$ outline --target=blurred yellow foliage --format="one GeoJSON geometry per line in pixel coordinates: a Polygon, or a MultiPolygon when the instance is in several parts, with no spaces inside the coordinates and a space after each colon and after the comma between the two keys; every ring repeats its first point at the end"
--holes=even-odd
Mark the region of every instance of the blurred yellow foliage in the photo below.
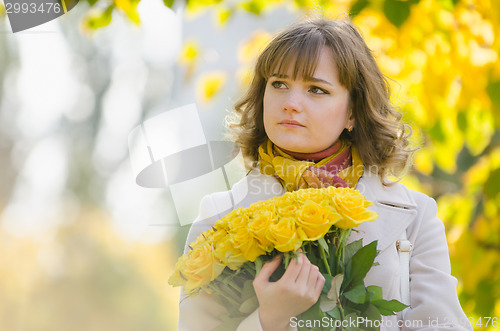
{"type": "Polygon", "coordinates": [[[216,22],[219,27],[223,27],[226,23],[230,17],[233,11],[231,8],[227,6],[222,4],[222,5],[217,6],[215,13],[216,15],[216,22]]]}
{"type": "Polygon", "coordinates": [[[93,8],[86,14],[81,23],[81,29],[83,33],[91,34],[99,28],[109,25],[112,19],[112,12],[114,9],[114,5],[111,5],[105,8],[93,8]]]}
{"type": "Polygon", "coordinates": [[[111,227],[111,220],[109,214],[90,207],[82,208],[74,221],[57,229],[53,229],[36,239],[26,238],[16,238],[0,227],[0,250],[10,254],[4,254],[0,268],[0,290],[2,297],[0,308],[2,315],[1,325],[3,330],[73,330],[77,331],[92,330],[122,330],[126,331],[149,330],[175,330],[179,291],[166,285],[166,280],[175,263],[175,255],[169,243],[150,244],[129,242],[118,237],[111,227]]]}
{"type": "Polygon", "coordinates": [[[208,73],[204,74],[198,79],[197,88],[197,92],[199,100],[205,103],[209,102],[210,100],[218,94],[224,85],[226,81],[227,77],[226,73],[222,71],[215,71],[208,73]]]}
{"type": "Polygon", "coordinates": [[[261,53],[270,41],[272,36],[268,31],[258,30],[253,32],[251,36],[240,45],[238,49],[238,57],[239,61],[245,64],[252,63],[256,60],[257,56],[261,53]]]}
{"type": "Polygon", "coordinates": [[[179,59],[180,64],[184,65],[186,69],[186,80],[190,80],[195,71],[201,55],[201,48],[198,41],[194,40],[190,40],[185,42],[182,49],[180,54],[179,59]]]}
{"type": "Polygon", "coordinates": [[[140,19],[139,14],[137,10],[137,6],[139,2],[139,0],[113,0],[116,6],[116,8],[124,12],[126,15],[133,23],[138,24],[140,23],[140,19]]]}

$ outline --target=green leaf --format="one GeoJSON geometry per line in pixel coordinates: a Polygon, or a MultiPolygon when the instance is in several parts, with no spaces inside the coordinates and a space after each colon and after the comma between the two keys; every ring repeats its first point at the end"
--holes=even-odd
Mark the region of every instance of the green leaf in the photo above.
{"type": "Polygon", "coordinates": [[[319,298],[320,310],[321,308],[322,312],[327,312],[333,310],[337,305],[338,307],[338,302],[330,299],[324,294],[321,294],[319,298]]]}
{"type": "Polygon", "coordinates": [[[394,0],[385,0],[383,7],[383,11],[388,20],[394,25],[399,28],[407,20],[410,15],[410,4],[408,1],[394,0]]]}
{"type": "Polygon", "coordinates": [[[361,11],[369,5],[369,1],[367,0],[357,0],[352,6],[349,12],[349,16],[352,18],[356,17],[361,11]]]}
{"type": "Polygon", "coordinates": [[[259,256],[254,262],[255,265],[256,275],[259,273],[263,265],[263,261],[261,256],[259,256]]]}
{"type": "Polygon", "coordinates": [[[112,3],[105,10],[98,12],[90,12],[86,18],[84,18],[84,25],[88,28],[92,30],[95,30],[103,27],[109,25],[112,19],[112,13],[115,7],[112,3]]]}
{"type": "Polygon", "coordinates": [[[260,15],[265,5],[264,1],[258,0],[251,0],[247,2],[241,4],[244,9],[249,12],[256,15],[260,15]]]}
{"type": "Polygon", "coordinates": [[[355,286],[359,283],[362,282],[370,268],[372,267],[377,251],[376,249],[377,241],[374,241],[367,245],[364,246],[355,253],[346,268],[346,277],[349,281],[343,284],[343,289],[349,288],[349,285],[355,286]]]}
{"type": "Polygon", "coordinates": [[[489,96],[491,101],[498,106],[500,106],[500,81],[493,81],[489,83],[486,90],[487,90],[489,96]]]}
{"type": "Polygon", "coordinates": [[[494,200],[500,191],[500,168],[497,168],[490,173],[489,176],[484,185],[484,191],[485,195],[494,200]]]}
{"type": "Polygon", "coordinates": [[[284,265],[285,269],[287,269],[291,259],[291,255],[289,254],[283,254],[284,260],[284,265]]]}
{"type": "Polygon", "coordinates": [[[330,290],[327,294],[328,299],[336,301],[339,299],[340,294],[341,286],[343,282],[344,276],[343,274],[338,274],[334,277],[333,277],[331,286],[330,290]]]}
{"type": "Polygon", "coordinates": [[[336,245],[332,243],[332,244],[329,245],[329,250],[328,263],[329,263],[332,274],[333,275],[340,273],[342,273],[344,268],[341,266],[337,265],[337,257],[335,253],[336,253],[336,245]]]}
{"type": "Polygon", "coordinates": [[[366,318],[366,320],[368,320],[372,321],[371,323],[363,323],[362,326],[363,330],[370,331],[377,331],[380,329],[374,326],[378,324],[373,321],[382,321],[381,320],[381,316],[380,312],[377,308],[377,307],[372,304],[370,304],[362,314],[362,316],[366,318]]]}
{"type": "Polygon", "coordinates": [[[344,295],[349,301],[360,304],[365,303],[366,294],[366,290],[364,286],[364,285],[361,284],[354,287],[348,291],[344,293],[344,295]]]}
{"type": "Polygon", "coordinates": [[[337,320],[341,320],[341,314],[340,309],[338,306],[336,307],[330,311],[326,312],[326,314],[333,318],[337,320]]]}
{"type": "Polygon", "coordinates": [[[367,289],[367,291],[373,293],[371,300],[374,301],[382,300],[382,288],[378,286],[369,286],[365,289],[367,289]]]}
{"type": "Polygon", "coordinates": [[[428,131],[429,134],[433,141],[440,142],[445,142],[446,140],[446,136],[443,129],[442,124],[440,120],[439,120],[435,122],[435,123],[428,131]]]}
{"type": "Polygon", "coordinates": [[[353,324],[356,325],[357,325],[357,321],[359,316],[357,313],[353,312],[344,317],[344,321],[348,321],[344,323],[349,327],[345,327],[341,329],[344,331],[363,331],[363,330],[357,327],[354,327],[350,326],[352,322],[350,321],[354,321],[353,324]]]}
{"type": "Polygon", "coordinates": [[[408,307],[408,306],[396,300],[392,300],[388,301],[384,300],[380,300],[378,301],[373,301],[372,304],[376,306],[382,315],[389,316],[389,315],[393,315],[397,312],[401,311],[406,308],[408,307]]]}
{"type": "Polygon", "coordinates": [[[331,288],[331,284],[333,277],[333,276],[326,274],[324,275],[325,281],[322,291],[322,293],[327,294],[331,288]]]}
{"type": "Polygon", "coordinates": [[[344,251],[344,259],[345,263],[349,262],[352,258],[353,255],[362,248],[362,239],[355,241],[345,246],[344,251]]]}
{"type": "Polygon", "coordinates": [[[163,0],[165,6],[170,7],[168,8],[172,8],[173,4],[175,0],[163,0]]]}
{"type": "Polygon", "coordinates": [[[320,245],[327,254],[329,254],[329,247],[324,238],[325,237],[322,237],[317,240],[320,245]]]}
{"type": "Polygon", "coordinates": [[[318,300],[315,304],[303,313],[298,316],[298,318],[305,321],[309,321],[320,320],[325,316],[320,307],[319,301],[318,300]]]}
{"type": "Polygon", "coordinates": [[[457,115],[457,125],[460,130],[465,133],[467,128],[467,119],[466,112],[462,111],[459,111],[457,115]]]}

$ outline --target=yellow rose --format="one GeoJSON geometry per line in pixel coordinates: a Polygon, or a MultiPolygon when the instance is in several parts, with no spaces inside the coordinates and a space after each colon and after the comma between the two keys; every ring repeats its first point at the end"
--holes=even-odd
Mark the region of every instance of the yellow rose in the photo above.
{"type": "Polygon", "coordinates": [[[239,208],[237,209],[232,211],[222,218],[217,221],[214,226],[214,229],[218,230],[221,229],[228,230],[229,228],[229,224],[230,220],[238,214],[239,208]]]}
{"type": "Polygon", "coordinates": [[[287,193],[286,194],[280,197],[276,197],[274,202],[272,203],[279,209],[291,205],[296,204],[295,197],[293,194],[287,193]]]}
{"type": "Polygon", "coordinates": [[[294,192],[293,192],[297,201],[304,203],[309,200],[314,202],[319,203],[324,200],[327,196],[324,191],[323,189],[312,188],[309,188],[305,189],[300,189],[294,192]]]}
{"type": "Polygon", "coordinates": [[[240,227],[230,233],[230,239],[236,249],[241,250],[243,257],[249,261],[254,262],[257,257],[266,253],[266,251],[260,246],[259,242],[249,230],[247,227],[240,227]]]}
{"type": "Polygon", "coordinates": [[[213,244],[214,248],[216,244],[224,239],[227,235],[228,234],[226,230],[222,229],[218,230],[216,230],[212,232],[209,238],[207,238],[208,241],[213,244]]]}
{"type": "Polygon", "coordinates": [[[187,254],[186,256],[185,254],[180,257],[175,265],[173,274],[169,277],[168,282],[170,285],[175,286],[183,286],[186,284],[187,280],[181,273],[182,268],[183,269],[187,259],[187,254]]]}
{"type": "Polygon", "coordinates": [[[259,210],[260,206],[260,203],[254,203],[252,204],[246,208],[245,209],[245,213],[247,214],[251,214],[259,210]]]}
{"type": "Polygon", "coordinates": [[[239,229],[240,228],[246,228],[249,222],[249,217],[245,214],[241,214],[243,215],[238,215],[233,217],[229,222],[229,227],[230,231],[228,232],[233,232],[239,229]]]}
{"type": "Polygon", "coordinates": [[[268,211],[263,211],[253,215],[253,219],[249,221],[248,227],[249,231],[251,231],[256,239],[258,240],[259,244],[265,251],[270,252],[273,250],[273,246],[267,237],[270,227],[274,222],[275,217],[272,212],[268,211]]]}
{"type": "Polygon", "coordinates": [[[377,213],[366,208],[374,204],[368,200],[356,190],[349,188],[336,188],[337,191],[332,200],[336,210],[341,216],[343,218],[334,225],[343,229],[348,229],[359,225],[364,222],[374,221],[378,217],[377,213]]]}
{"type": "Polygon", "coordinates": [[[229,235],[224,237],[216,243],[214,254],[220,261],[228,267],[233,270],[237,270],[243,264],[249,260],[243,257],[241,250],[235,248],[231,240],[231,238],[229,235]]]}
{"type": "MultiPolygon", "coordinates": [[[[189,252],[186,258],[179,259],[178,264],[181,264],[177,267],[179,271],[179,276],[185,279],[184,290],[188,293],[192,293],[197,289],[208,284],[221,274],[225,266],[215,257],[213,248],[210,243],[206,242],[189,252]]],[[[177,275],[172,281],[178,281],[177,275]]]]}
{"type": "Polygon", "coordinates": [[[282,217],[294,217],[296,213],[299,209],[297,204],[290,204],[279,208],[278,210],[278,214],[282,217]]]}
{"type": "Polygon", "coordinates": [[[293,251],[298,249],[302,245],[302,241],[297,234],[295,225],[294,218],[284,217],[279,219],[277,223],[271,225],[270,230],[268,233],[268,238],[274,245],[277,250],[281,252],[293,251]]]}
{"type": "Polygon", "coordinates": [[[196,240],[189,244],[189,247],[192,249],[196,249],[194,248],[198,247],[211,240],[212,235],[213,236],[214,231],[213,229],[209,229],[205,231],[196,238],[196,240]]]}
{"type": "Polygon", "coordinates": [[[298,227],[297,228],[299,235],[302,240],[317,240],[325,235],[332,225],[336,224],[341,218],[334,208],[327,205],[321,205],[309,200],[307,200],[297,214],[296,222],[298,227]]]}

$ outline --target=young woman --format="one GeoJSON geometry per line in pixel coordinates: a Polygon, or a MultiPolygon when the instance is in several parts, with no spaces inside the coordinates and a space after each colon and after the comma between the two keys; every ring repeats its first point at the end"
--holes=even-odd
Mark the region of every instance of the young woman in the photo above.
{"type": "MultiPolygon", "coordinates": [[[[377,257],[378,266],[372,268],[365,279],[365,284],[382,286],[384,298],[402,300],[408,291],[401,287],[401,280],[409,277],[409,308],[399,315],[384,317],[381,330],[472,330],[456,296],[456,279],[450,275],[450,265],[443,223],[436,217],[437,207],[433,199],[388,180],[388,175],[399,175],[408,167],[412,151],[407,140],[411,130],[400,122],[401,115],[390,106],[388,85],[364,41],[352,23],[342,20],[313,19],[296,23],[275,37],[258,58],[253,80],[246,95],[235,106],[240,121],[231,127],[250,169],[249,175],[233,187],[231,191],[212,194],[202,200],[199,217],[192,226],[186,246],[230,210],[294,190],[310,187],[324,187],[332,185],[355,188],[376,204],[372,208],[380,214],[376,221],[362,224],[352,236],[351,241],[362,238],[365,245],[376,239],[380,253],[377,257]],[[396,243],[405,234],[413,246],[409,266],[409,275],[400,272],[401,263],[396,243]]],[[[317,301],[325,280],[316,267],[303,255],[296,261],[292,262],[281,279],[270,283],[269,277],[280,263],[279,259],[265,264],[253,283],[260,307],[240,324],[236,330],[293,330],[292,318],[305,311],[317,301]]],[[[219,325],[218,317],[226,310],[207,294],[181,300],[179,330],[209,330],[219,325]]]]}

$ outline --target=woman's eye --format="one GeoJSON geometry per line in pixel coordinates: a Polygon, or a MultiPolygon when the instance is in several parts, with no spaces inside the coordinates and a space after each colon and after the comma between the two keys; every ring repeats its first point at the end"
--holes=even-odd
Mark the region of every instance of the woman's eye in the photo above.
{"type": "Polygon", "coordinates": [[[310,92],[314,94],[328,94],[328,91],[325,90],[321,88],[314,86],[310,88],[310,92]]]}
{"type": "Polygon", "coordinates": [[[279,89],[283,89],[287,87],[286,86],[284,82],[279,81],[275,81],[270,84],[275,88],[279,89]]]}

